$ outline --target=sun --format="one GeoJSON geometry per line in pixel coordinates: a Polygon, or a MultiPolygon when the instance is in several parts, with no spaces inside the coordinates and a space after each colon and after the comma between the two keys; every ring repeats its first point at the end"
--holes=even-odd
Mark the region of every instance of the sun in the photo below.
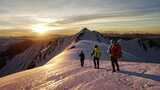
{"type": "Polygon", "coordinates": [[[41,25],[35,25],[33,28],[33,32],[36,32],[42,34],[47,32],[47,27],[43,25],[39,24],[41,25]]]}

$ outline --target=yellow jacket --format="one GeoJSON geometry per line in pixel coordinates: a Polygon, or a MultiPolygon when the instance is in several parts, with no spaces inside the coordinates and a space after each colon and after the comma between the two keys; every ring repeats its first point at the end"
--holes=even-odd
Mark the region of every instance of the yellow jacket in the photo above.
{"type": "Polygon", "coordinates": [[[101,54],[101,52],[100,48],[94,48],[91,54],[93,56],[97,58],[100,58],[101,54]]]}

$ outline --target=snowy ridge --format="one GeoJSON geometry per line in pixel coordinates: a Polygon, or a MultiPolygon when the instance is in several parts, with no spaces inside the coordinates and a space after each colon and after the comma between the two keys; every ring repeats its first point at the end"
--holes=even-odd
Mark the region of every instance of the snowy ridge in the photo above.
{"type": "MultiPolygon", "coordinates": [[[[100,48],[102,52],[101,60],[102,59],[109,59],[109,55],[108,50],[110,46],[110,44],[102,43],[94,41],[84,40],[82,40],[78,42],[77,43],[70,46],[70,49],[74,49],[79,48],[79,49],[84,51],[84,52],[87,57],[85,58],[92,59],[90,57],[92,49],[94,48],[94,45],[98,45],[100,48]]],[[[140,60],[144,58],[138,57],[125,51],[121,51],[123,52],[123,59],[128,60],[140,60]]],[[[79,51],[78,53],[80,53],[79,51]]]]}
{"type": "Polygon", "coordinates": [[[29,48],[22,53],[14,57],[5,67],[0,70],[0,72],[2,76],[8,74],[15,72],[22,71],[20,70],[25,70],[32,61],[34,56],[36,55],[37,50],[41,49],[40,48],[39,45],[33,45],[33,46],[29,48]]]}
{"type": "Polygon", "coordinates": [[[83,40],[87,40],[96,41],[103,43],[105,42],[106,44],[106,41],[99,32],[91,31],[85,28],[78,33],[72,36],[68,37],[62,37],[57,39],[57,40],[49,42],[47,45],[47,43],[41,44],[35,44],[28,48],[28,49],[21,53],[16,56],[0,70],[0,76],[4,76],[13,73],[28,69],[43,65],[48,62],[51,58],[55,56],[59,53],[66,49],[73,44],[74,44],[79,41],[83,40]],[[13,67],[10,66],[12,65],[13,67]]]}
{"type": "Polygon", "coordinates": [[[160,65],[158,64],[153,64],[130,62],[120,61],[120,66],[121,72],[117,73],[112,73],[111,70],[110,62],[106,59],[101,59],[100,64],[100,69],[94,69],[93,62],[88,57],[92,58],[86,54],[88,58],[86,59],[85,63],[85,67],[83,68],[80,67],[79,59],[78,55],[80,50],[85,50],[85,53],[88,53],[89,46],[94,44],[98,44],[101,48],[107,46],[102,43],[95,42],[91,41],[82,41],[75,44],[75,48],[67,49],[55,57],[50,60],[46,65],[33,69],[21,72],[14,74],[1,78],[0,79],[0,89],[3,90],[39,90],[45,89],[46,90],[81,90],[144,90],[159,90],[160,88],[160,65]]]}
{"type": "Polygon", "coordinates": [[[78,33],[73,36],[75,42],[77,42],[81,40],[85,40],[96,41],[102,43],[109,43],[109,40],[104,38],[102,34],[96,31],[90,31],[89,29],[85,28],[83,29],[78,33]]]}
{"type": "Polygon", "coordinates": [[[46,63],[53,57],[64,50],[66,47],[66,46],[70,45],[71,41],[70,38],[60,38],[53,42],[50,42],[48,45],[47,43],[41,44],[35,44],[30,47],[23,52],[14,57],[5,67],[0,70],[0,76],[4,76],[9,74],[17,72],[28,69],[43,65],[46,63]],[[40,55],[40,59],[39,57],[40,55]]]}
{"type": "MultiPolygon", "coordinates": [[[[47,43],[43,44],[35,44],[30,47],[23,52],[16,56],[5,66],[0,71],[0,76],[4,76],[13,73],[28,69],[34,68],[38,66],[44,65],[46,63],[52,58],[63,51],[64,50],[79,48],[83,49],[89,60],[90,59],[90,53],[95,44],[99,45],[100,46],[102,51],[102,55],[101,59],[109,59],[107,51],[110,46],[109,40],[108,38],[104,38],[102,34],[98,32],[89,30],[90,29],[84,28],[78,33],[72,36],[66,37],[62,37],[57,39],[57,40],[49,42],[47,45],[47,43]],[[84,46],[85,48],[85,49],[83,48],[84,46]],[[12,68],[11,66],[12,64],[12,68]]],[[[123,49],[123,60],[132,61],[153,62],[152,61],[156,62],[160,62],[159,59],[160,59],[159,54],[160,56],[160,50],[158,50],[154,48],[150,48],[147,53],[142,46],[141,48],[138,42],[138,39],[134,39],[130,40],[121,40],[120,43],[122,45],[123,49]]]]}

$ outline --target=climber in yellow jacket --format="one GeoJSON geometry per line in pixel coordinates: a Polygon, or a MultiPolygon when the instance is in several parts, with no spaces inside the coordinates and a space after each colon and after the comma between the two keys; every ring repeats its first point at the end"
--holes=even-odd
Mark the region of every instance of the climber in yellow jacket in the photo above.
{"type": "Polygon", "coordinates": [[[101,56],[101,51],[99,47],[97,46],[99,45],[95,45],[94,49],[92,50],[91,55],[93,57],[93,61],[95,69],[99,69],[99,60],[101,56]]]}

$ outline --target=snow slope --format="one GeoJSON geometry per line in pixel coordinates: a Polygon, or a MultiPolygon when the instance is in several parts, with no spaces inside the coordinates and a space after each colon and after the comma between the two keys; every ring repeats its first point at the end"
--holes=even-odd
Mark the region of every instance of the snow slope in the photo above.
{"type": "Polygon", "coordinates": [[[70,46],[70,44],[72,40],[69,39],[71,38],[66,38],[66,37],[64,38],[58,38],[58,39],[54,41],[54,40],[48,43],[36,43],[32,45],[32,46],[28,48],[23,52],[17,55],[0,70],[0,76],[4,76],[9,74],[17,72],[28,69],[43,65],[46,63],[53,57],[64,50],[69,44],[70,46]],[[41,58],[38,58],[39,55],[41,55],[41,58]]]}
{"type": "Polygon", "coordinates": [[[154,62],[158,62],[160,59],[160,48],[156,47],[149,47],[149,44],[143,44],[145,45],[147,50],[144,49],[143,46],[142,46],[138,43],[140,40],[140,43],[143,43],[142,40],[137,38],[138,39],[133,39],[129,40],[125,41],[127,40],[121,40],[120,43],[124,51],[131,53],[133,55],[138,56],[136,57],[141,57],[142,58],[141,61],[145,61],[145,62],[149,61],[149,62],[153,61],[154,62]]]}
{"type": "MultiPolygon", "coordinates": [[[[85,28],[76,34],[72,36],[68,36],[59,38],[56,40],[51,41],[47,44],[48,43],[38,44],[34,44],[32,45],[23,52],[19,54],[14,56],[0,71],[0,76],[3,76],[14,73],[24,70],[34,68],[43,65],[49,61],[52,58],[61,52],[65,49],[70,49],[75,47],[87,46],[87,49],[84,49],[87,56],[90,56],[91,49],[93,48],[95,44],[100,44],[102,51],[102,59],[104,59],[108,58],[107,50],[109,46],[109,40],[108,38],[104,38],[102,34],[98,32],[89,30],[90,29],[85,28]]],[[[138,40],[136,39],[125,41],[127,40],[121,40],[121,44],[123,48],[123,59],[130,61],[134,61],[151,62],[160,62],[160,50],[154,48],[150,48],[148,52],[147,52],[138,44],[138,40]]]]}
{"type": "MultiPolygon", "coordinates": [[[[102,52],[101,60],[102,59],[110,58],[109,57],[109,51],[108,51],[110,46],[111,45],[104,42],[101,43],[101,42],[92,41],[88,40],[82,40],[78,42],[71,45],[70,46],[69,48],[73,49],[78,48],[81,50],[83,50],[88,59],[92,59],[90,57],[92,49],[93,49],[95,45],[98,45],[100,48],[102,52]]],[[[128,60],[139,60],[143,58],[139,57],[138,57],[133,54],[130,53],[123,50],[122,53],[123,51],[123,59],[128,60]]]]}
{"type": "Polygon", "coordinates": [[[105,43],[107,43],[106,39],[99,33],[95,31],[91,31],[86,28],[84,28],[78,33],[72,36],[61,37],[56,39],[56,40],[51,41],[47,44],[48,43],[37,43],[33,45],[28,48],[23,52],[13,57],[0,71],[0,76],[3,76],[14,73],[24,70],[32,68],[43,65],[48,62],[51,58],[55,56],[59,53],[63,51],[65,49],[79,41],[84,40],[88,40],[100,42],[105,43]],[[11,66],[12,64],[12,68],[11,66]]]}
{"type": "Polygon", "coordinates": [[[131,62],[120,61],[120,67],[121,71],[116,73],[112,73],[111,70],[110,62],[106,58],[102,58],[106,56],[104,55],[103,54],[100,63],[100,69],[94,69],[93,63],[88,53],[90,48],[87,48],[91,45],[94,46],[94,43],[98,44],[101,48],[105,48],[105,46],[107,46],[102,43],[87,41],[82,41],[77,43],[76,44],[74,48],[69,48],[64,51],[55,57],[53,58],[45,65],[34,69],[28,70],[10,75],[6,76],[7,77],[0,78],[0,90],[53,90],[159,90],[160,88],[160,65],[158,64],[141,63],[131,62]],[[83,49],[85,51],[86,56],[87,54],[87,58],[85,62],[85,67],[81,69],[78,56],[79,51],[83,49]]]}
{"type": "Polygon", "coordinates": [[[85,40],[96,41],[102,43],[109,43],[109,39],[105,38],[104,38],[102,34],[96,31],[92,31],[86,28],[83,28],[82,30],[73,36],[73,40],[76,42],[80,41],[81,40],[85,40]]]}
{"type": "MultiPolygon", "coordinates": [[[[38,43],[37,45],[37,43],[32,45],[23,52],[14,56],[0,71],[0,76],[3,76],[21,71],[28,69],[34,68],[45,64],[46,63],[52,58],[61,52],[65,49],[72,49],[76,47],[79,48],[86,46],[88,46],[84,49],[82,48],[84,51],[85,49],[85,54],[89,57],[90,57],[90,53],[95,44],[97,44],[101,47],[102,53],[102,59],[104,59],[108,58],[107,50],[110,45],[109,44],[109,40],[108,38],[104,38],[102,34],[98,32],[89,30],[90,29],[85,28],[76,34],[72,36],[68,36],[59,38],[56,40],[52,40],[48,43],[42,43],[44,44],[38,43]]],[[[156,63],[159,62],[160,64],[160,49],[154,48],[149,48],[147,52],[139,45],[138,40],[139,39],[132,39],[132,40],[125,41],[127,40],[121,40],[121,44],[123,48],[123,59],[130,61],[152,62],[156,63]]],[[[10,40],[9,41],[13,43],[14,41],[10,40]]],[[[17,42],[20,41],[18,38],[17,42]]],[[[3,44],[6,45],[7,43],[3,44]]]]}

